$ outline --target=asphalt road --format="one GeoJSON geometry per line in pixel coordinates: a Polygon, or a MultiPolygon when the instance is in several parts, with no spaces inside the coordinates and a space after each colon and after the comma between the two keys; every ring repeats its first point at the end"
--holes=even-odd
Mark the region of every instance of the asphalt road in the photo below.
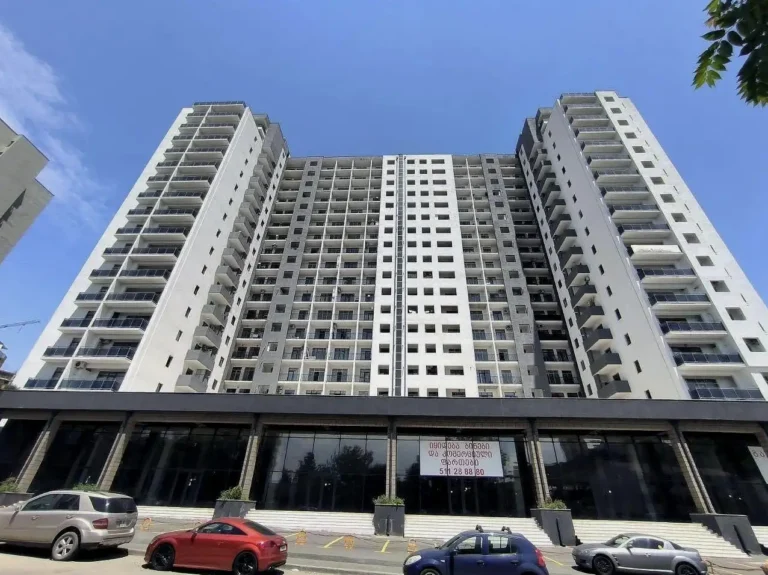
{"type": "MultiPolygon", "coordinates": [[[[403,561],[409,552],[409,543],[419,548],[432,547],[435,542],[427,540],[411,541],[400,538],[374,537],[357,537],[346,538],[342,535],[322,533],[307,533],[305,542],[296,532],[280,532],[289,541],[289,560],[282,572],[286,575],[314,575],[318,573],[344,575],[401,575],[403,561]]],[[[84,553],[72,563],[55,563],[49,560],[47,551],[13,548],[0,545],[0,575],[50,574],[55,575],[100,575],[104,573],[111,575],[129,575],[148,574],[143,568],[143,554],[150,540],[160,533],[193,527],[194,523],[155,521],[145,530],[139,529],[131,543],[118,550],[84,553]]],[[[713,575],[762,575],[759,567],[764,558],[740,561],[713,558],[713,575]]],[[[580,573],[572,565],[570,548],[551,547],[542,549],[551,575],[576,575],[580,573]]]]}

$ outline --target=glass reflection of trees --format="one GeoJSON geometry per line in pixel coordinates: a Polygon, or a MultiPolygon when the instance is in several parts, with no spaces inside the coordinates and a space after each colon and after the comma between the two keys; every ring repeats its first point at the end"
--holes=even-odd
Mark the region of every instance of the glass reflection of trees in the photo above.
{"type": "Polygon", "coordinates": [[[260,507],[280,509],[360,511],[372,509],[372,498],[384,492],[386,467],[386,436],[362,433],[350,434],[327,432],[314,433],[273,431],[266,434],[260,453],[252,496],[260,507]]]}

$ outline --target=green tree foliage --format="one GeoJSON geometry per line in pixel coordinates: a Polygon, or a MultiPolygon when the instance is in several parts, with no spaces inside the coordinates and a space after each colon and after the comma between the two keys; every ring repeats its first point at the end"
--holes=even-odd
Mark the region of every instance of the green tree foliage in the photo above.
{"type": "Polygon", "coordinates": [[[692,84],[698,89],[704,85],[711,87],[717,83],[737,50],[736,57],[747,57],[738,74],[738,90],[740,97],[750,104],[764,106],[768,103],[768,0],[711,0],[705,10],[709,16],[705,24],[712,30],[701,36],[711,44],[700,55],[692,84]]]}

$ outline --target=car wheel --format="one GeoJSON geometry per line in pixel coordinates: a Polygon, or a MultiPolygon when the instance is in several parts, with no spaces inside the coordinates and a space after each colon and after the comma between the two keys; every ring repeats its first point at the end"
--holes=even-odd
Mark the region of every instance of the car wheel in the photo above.
{"type": "Polygon", "coordinates": [[[235,558],[233,565],[233,575],[255,575],[258,571],[258,564],[256,556],[249,552],[243,552],[235,558]]]}
{"type": "Polygon", "coordinates": [[[150,558],[150,566],[153,570],[162,571],[169,571],[173,566],[175,558],[175,551],[172,545],[168,544],[160,544],[153,552],[150,558]]]}
{"type": "Polygon", "coordinates": [[[65,531],[58,536],[54,541],[51,550],[51,559],[55,561],[68,561],[74,558],[76,555],[80,545],[80,539],[79,534],[75,531],[65,531]]]}
{"type": "Polygon", "coordinates": [[[437,571],[433,569],[429,568],[427,568],[420,573],[420,575],[439,575],[441,574],[437,571]]]}
{"type": "Polygon", "coordinates": [[[698,570],[691,565],[687,563],[680,563],[677,567],[675,571],[675,575],[699,575],[698,570]]]}
{"type": "Polygon", "coordinates": [[[593,568],[595,572],[599,575],[612,575],[615,571],[615,567],[613,562],[607,557],[603,555],[597,555],[593,560],[593,568]]]}

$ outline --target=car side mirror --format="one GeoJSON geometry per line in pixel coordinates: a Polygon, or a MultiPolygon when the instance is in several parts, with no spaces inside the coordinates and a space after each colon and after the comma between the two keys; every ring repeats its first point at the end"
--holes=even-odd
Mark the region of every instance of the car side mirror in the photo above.
{"type": "Polygon", "coordinates": [[[634,546],[632,542],[627,542],[627,544],[625,546],[626,549],[630,549],[631,550],[634,546]]]}

